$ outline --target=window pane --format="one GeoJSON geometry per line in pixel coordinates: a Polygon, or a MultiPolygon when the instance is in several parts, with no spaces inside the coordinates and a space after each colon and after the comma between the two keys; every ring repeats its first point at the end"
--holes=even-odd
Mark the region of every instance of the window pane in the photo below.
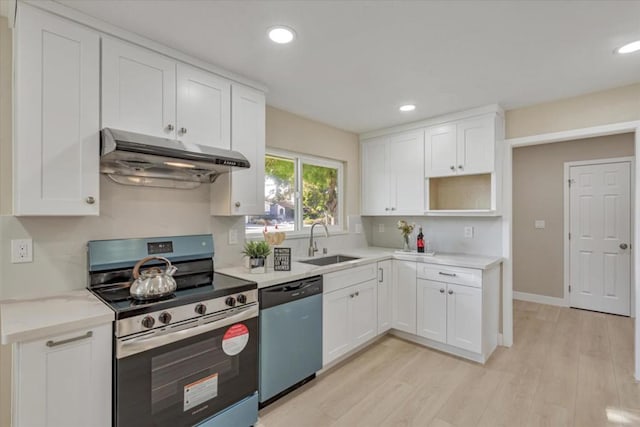
{"type": "Polygon", "coordinates": [[[338,225],[338,213],[340,208],[338,205],[338,169],[308,164],[303,164],[302,170],[303,194],[303,220],[304,226],[308,226],[315,222],[326,222],[327,225],[338,225]]]}
{"type": "Polygon", "coordinates": [[[294,160],[267,155],[265,159],[265,202],[264,215],[247,217],[246,232],[257,232],[263,230],[266,225],[270,231],[276,228],[283,231],[295,230],[295,164],[294,160]]]}

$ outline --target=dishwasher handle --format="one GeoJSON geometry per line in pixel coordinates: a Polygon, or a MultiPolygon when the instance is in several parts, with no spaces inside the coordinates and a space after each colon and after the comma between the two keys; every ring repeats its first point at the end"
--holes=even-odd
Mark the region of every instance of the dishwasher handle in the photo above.
{"type": "Polygon", "coordinates": [[[279,305],[320,294],[322,293],[323,287],[322,276],[317,276],[312,278],[295,281],[277,285],[261,289],[259,293],[260,307],[264,309],[279,305]]]}

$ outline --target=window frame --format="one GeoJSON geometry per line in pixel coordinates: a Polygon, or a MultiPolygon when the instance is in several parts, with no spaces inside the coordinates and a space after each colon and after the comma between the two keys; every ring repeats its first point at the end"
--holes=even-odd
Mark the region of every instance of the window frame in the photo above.
{"type": "MultiPolygon", "coordinates": [[[[301,237],[307,237],[310,230],[310,226],[305,226],[303,219],[303,165],[309,165],[337,169],[338,202],[337,217],[337,225],[327,225],[328,231],[336,233],[340,233],[347,229],[344,223],[344,193],[345,189],[344,176],[344,162],[303,153],[298,153],[285,150],[267,148],[265,152],[265,161],[267,156],[279,157],[294,162],[295,197],[294,231],[285,231],[288,238],[301,237]]],[[[247,238],[262,236],[262,231],[254,230],[250,231],[245,228],[245,234],[247,238]]],[[[275,231],[270,228],[269,231],[275,231]]]]}

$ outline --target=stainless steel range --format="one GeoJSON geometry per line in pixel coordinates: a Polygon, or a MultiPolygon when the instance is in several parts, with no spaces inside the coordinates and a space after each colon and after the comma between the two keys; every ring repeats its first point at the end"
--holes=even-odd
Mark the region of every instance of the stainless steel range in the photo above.
{"type": "Polygon", "coordinates": [[[230,426],[247,427],[257,422],[258,356],[258,293],[256,283],[216,273],[213,265],[214,246],[211,234],[155,238],[89,241],[88,246],[89,280],[88,288],[115,311],[114,346],[114,423],[116,427],[141,426],[230,426]],[[145,262],[149,275],[161,275],[167,261],[178,269],[173,276],[177,286],[174,292],[157,299],[132,298],[130,291],[135,263],[150,256],[162,257],[145,262]]]}

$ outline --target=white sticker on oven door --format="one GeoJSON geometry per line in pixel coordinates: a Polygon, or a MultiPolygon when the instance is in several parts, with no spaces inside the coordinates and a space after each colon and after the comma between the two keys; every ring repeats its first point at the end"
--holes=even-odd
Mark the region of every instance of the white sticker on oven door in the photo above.
{"type": "Polygon", "coordinates": [[[207,401],[216,397],[218,393],[218,373],[214,374],[184,386],[184,412],[207,401]]]}
{"type": "Polygon", "coordinates": [[[249,329],[243,324],[235,324],[228,329],[223,336],[222,345],[223,350],[227,355],[232,356],[239,354],[247,345],[249,338],[249,329]]]}

